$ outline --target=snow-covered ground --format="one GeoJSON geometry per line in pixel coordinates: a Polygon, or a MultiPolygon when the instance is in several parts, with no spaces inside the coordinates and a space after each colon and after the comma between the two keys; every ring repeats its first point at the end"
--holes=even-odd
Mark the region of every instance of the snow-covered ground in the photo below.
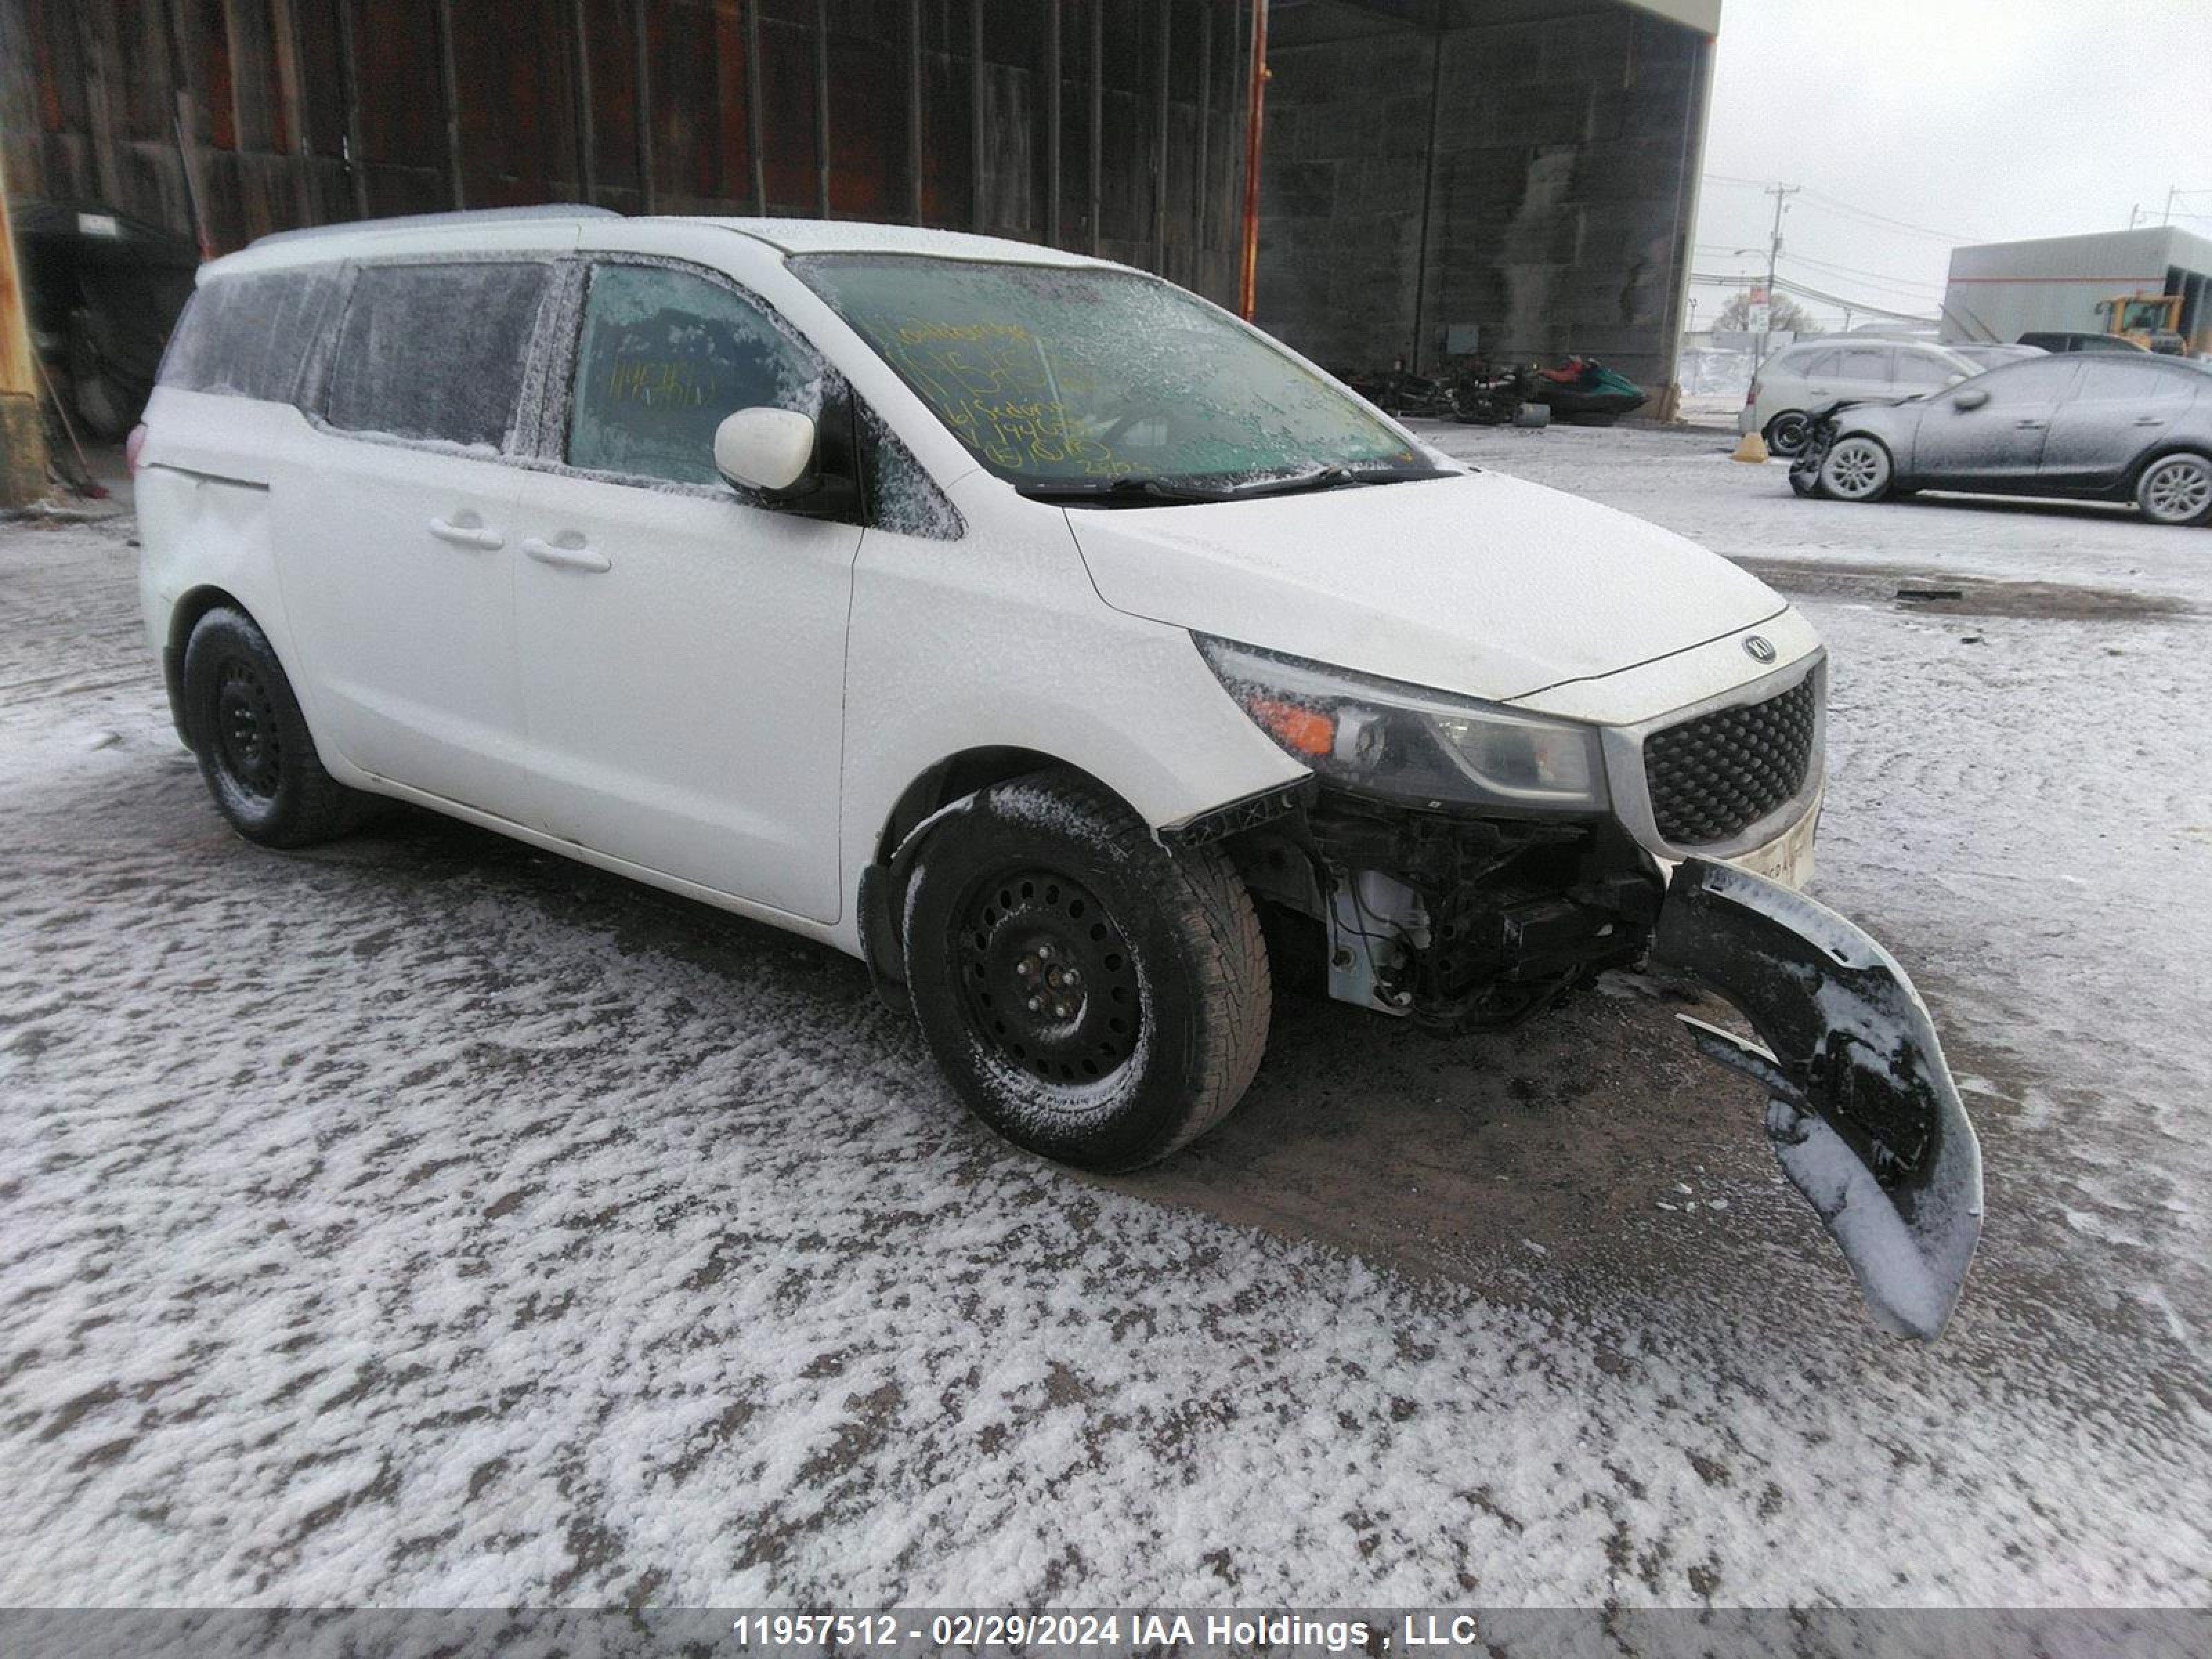
{"type": "Polygon", "coordinates": [[[1332,1602],[2203,1605],[2212,1595],[2212,1146],[2203,939],[2212,887],[2212,532],[2160,532],[2097,508],[1800,503],[1778,468],[1732,465],[1729,434],[1435,429],[1452,450],[1656,518],[1752,565],[1803,602],[1835,652],[1831,788],[1818,893],[1884,936],[1929,994],[1984,1140],[1990,1212],[1982,1255],[1951,1334],[1924,1350],[1875,1334],[1838,1259],[1765,1150],[1755,1096],[1691,1058],[1649,986],[1625,977],[1514,1036],[1439,1042],[1332,1005],[1285,1000],[1270,1060],[1239,1115],[1169,1168],[1113,1182],[1080,1178],[1006,1150],[957,1111],[914,1036],[845,958],[423,815],[304,856],[253,850],[222,828],[175,738],[132,611],[131,525],[0,529],[0,1603],[1332,1602]],[[1894,588],[1930,576],[1966,600],[1909,610],[1894,588]]]}

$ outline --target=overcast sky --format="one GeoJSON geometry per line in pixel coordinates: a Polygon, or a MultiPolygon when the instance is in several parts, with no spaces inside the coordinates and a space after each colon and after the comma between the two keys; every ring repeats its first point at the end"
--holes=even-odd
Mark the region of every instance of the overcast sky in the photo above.
{"type": "MultiPolygon", "coordinates": [[[[2171,186],[2197,192],[2176,200],[2176,223],[2212,237],[2212,0],[1725,0],[1692,267],[1702,274],[1763,270],[1774,204],[1759,183],[1803,185],[1784,218],[1782,274],[1835,295],[1933,317],[1954,244],[2121,229],[2138,204],[2156,223],[2171,186]]],[[[1698,325],[1708,326],[1731,289],[1693,284],[1698,325]]],[[[1814,306],[1815,314],[1836,320],[1836,307],[1814,306]]]]}

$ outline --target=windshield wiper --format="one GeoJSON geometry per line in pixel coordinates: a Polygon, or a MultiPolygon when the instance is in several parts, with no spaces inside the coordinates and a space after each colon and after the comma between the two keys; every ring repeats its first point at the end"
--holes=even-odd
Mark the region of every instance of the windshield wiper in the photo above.
{"type": "Polygon", "coordinates": [[[1156,477],[1127,476],[1109,480],[1075,480],[1015,485],[1018,493],[1028,498],[1043,501],[1075,500],[1136,496],[1176,503],[1217,502],[1233,499],[1236,492],[1176,483],[1156,477]]]}
{"type": "Polygon", "coordinates": [[[1149,477],[1127,476],[1109,480],[1074,480],[1016,485],[1018,493],[1037,501],[1086,500],[1138,496],[1176,504],[1213,503],[1331,488],[1345,484],[1375,484],[1456,476],[1439,467],[1413,470],[1383,467],[1354,468],[1334,465],[1289,477],[1262,479],[1239,485],[1215,487],[1149,477]]]}

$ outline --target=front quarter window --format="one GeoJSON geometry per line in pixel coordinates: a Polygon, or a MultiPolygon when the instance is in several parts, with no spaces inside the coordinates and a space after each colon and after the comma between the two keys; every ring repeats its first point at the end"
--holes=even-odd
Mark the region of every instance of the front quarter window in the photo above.
{"type": "Polygon", "coordinates": [[[863,337],[985,468],[1024,489],[1079,490],[1139,479],[1223,488],[1340,469],[1362,479],[1431,476],[1435,466],[1375,413],[1252,331],[1170,283],[1131,271],[917,257],[822,255],[792,261],[792,267],[863,337]]]}

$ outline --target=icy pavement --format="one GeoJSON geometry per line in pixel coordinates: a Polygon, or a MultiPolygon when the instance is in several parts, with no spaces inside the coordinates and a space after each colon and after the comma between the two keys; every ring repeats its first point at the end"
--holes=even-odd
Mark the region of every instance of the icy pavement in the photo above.
{"type": "Polygon", "coordinates": [[[134,619],[128,526],[0,529],[0,1602],[1560,1602],[2203,1604],[2212,1595],[2212,1387],[2203,927],[2212,901],[2212,532],[2159,532],[2100,510],[1799,503],[1778,469],[1730,465],[1726,434],[1438,428],[1446,447],[1656,519],[1752,563],[1802,599],[1836,653],[1832,775],[1818,893],[1884,937],[1929,993],[1982,1132],[1990,1182],[1984,1251],[1949,1337],[1928,1351],[1881,1339],[1761,1140],[1757,1097],[1692,1059],[1647,984],[1624,977],[1516,1036],[1440,1043],[1344,1009],[1286,1000],[1272,1057],[1241,1114],[1169,1169],[1111,1183],[1076,1178],[1000,1146],[954,1109],[911,1033],[842,957],[419,814],[307,856],[256,851],[222,828],[173,737],[134,619]],[[1930,577],[1969,596],[1918,611],[1890,595],[1930,577]]]}

